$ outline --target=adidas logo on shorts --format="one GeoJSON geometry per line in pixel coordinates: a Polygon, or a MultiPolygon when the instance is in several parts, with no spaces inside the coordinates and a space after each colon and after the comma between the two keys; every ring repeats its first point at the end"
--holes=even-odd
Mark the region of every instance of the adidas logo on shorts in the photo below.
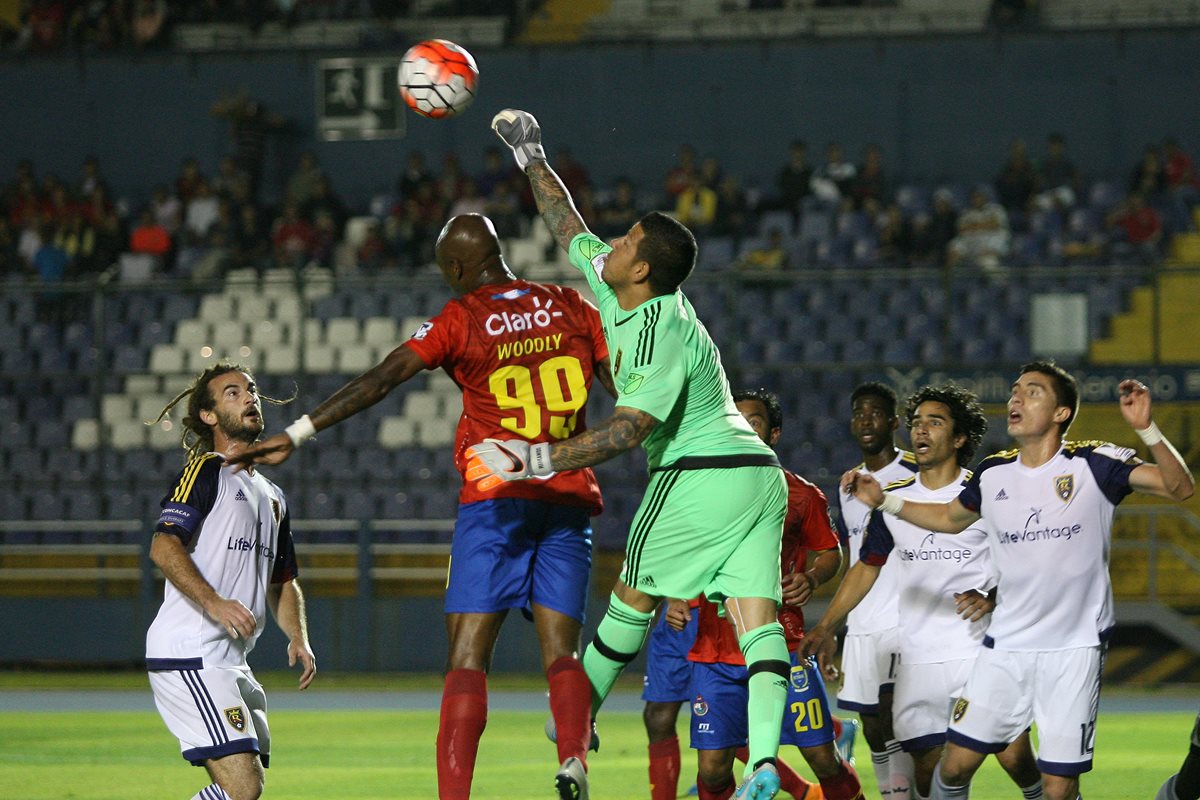
{"type": "Polygon", "coordinates": [[[638,581],[638,586],[641,587],[654,588],[656,585],[654,579],[650,576],[645,576],[638,581]]]}

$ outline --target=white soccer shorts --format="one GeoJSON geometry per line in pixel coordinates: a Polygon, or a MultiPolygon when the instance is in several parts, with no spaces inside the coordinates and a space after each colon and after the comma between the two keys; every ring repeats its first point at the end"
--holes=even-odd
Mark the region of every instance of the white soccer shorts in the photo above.
{"type": "Polygon", "coordinates": [[[890,690],[894,682],[899,661],[899,627],[882,631],[858,635],[852,634],[845,637],[842,659],[842,682],[837,694],[838,708],[869,714],[879,714],[879,698],[881,691],[890,690]]]}
{"type": "Polygon", "coordinates": [[[152,671],[148,673],[156,705],[170,732],[179,740],[182,757],[198,767],[206,760],[241,752],[259,752],[264,768],[269,765],[270,735],[267,723],[265,692],[248,667],[227,667],[152,671]]]}
{"type": "Polygon", "coordinates": [[[982,648],[960,699],[952,709],[949,736],[950,741],[977,752],[992,753],[1001,751],[1034,722],[1038,729],[1038,766],[1043,773],[1072,777],[1091,770],[1105,645],[1056,651],[1006,651],[982,648]]]}
{"type": "Polygon", "coordinates": [[[943,745],[946,741],[952,706],[961,695],[976,659],[971,658],[941,662],[910,664],[901,662],[896,676],[893,705],[893,726],[896,737],[906,751],[919,751],[943,745]]]}

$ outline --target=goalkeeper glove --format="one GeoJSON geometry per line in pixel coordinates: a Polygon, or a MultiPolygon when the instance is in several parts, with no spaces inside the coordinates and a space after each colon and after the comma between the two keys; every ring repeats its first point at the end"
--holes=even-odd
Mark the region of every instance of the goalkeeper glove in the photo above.
{"type": "Polygon", "coordinates": [[[492,121],[492,130],[512,149],[517,166],[523,171],[532,163],[547,161],[542,147],[540,127],[535,117],[528,112],[511,109],[504,109],[495,115],[492,121]]]}
{"type": "Polygon", "coordinates": [[[465,453],[468,459],[466,479],[477,481],[480,491],[488,491],[505,482],[509,481],[548,477],[554,473],[550,463],[550,443],[531,444],[522,440],[509,440],[488,439],[469,448],[465,453]]]}

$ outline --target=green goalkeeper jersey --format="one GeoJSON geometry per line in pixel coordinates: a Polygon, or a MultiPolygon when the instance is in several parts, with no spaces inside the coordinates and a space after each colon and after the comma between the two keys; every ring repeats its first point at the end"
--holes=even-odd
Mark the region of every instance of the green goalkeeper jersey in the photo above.
{"type": "Polygon", "coordinates": [[[589,232],[574,237],[568,250],[571,263],[584,274],[597,299],[618,395],[616,405],[641,410],[660,422],[643,442],[649,468],[696,468],[751,465],[779,465],[773,451],[760,440],[735,406],[718,350],[682,291],[654,297],[631,311],[621,309],[613,291],[601,277],[611,247],[589,232]]]}

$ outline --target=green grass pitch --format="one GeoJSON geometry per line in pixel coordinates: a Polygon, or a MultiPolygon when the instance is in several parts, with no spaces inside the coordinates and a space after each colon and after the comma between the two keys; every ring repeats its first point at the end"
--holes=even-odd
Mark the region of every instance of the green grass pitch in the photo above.
{"type": "MultiPolygon", "coordinates": [[[[187,766],[159,718],[151,712],[8,712],[0,712],[0,798],[15,800],[112,800],[189,798],[207,782],[203,770],[187,766]]],[[[294,800],[436,797],[434,747],[438,716],[435,711],[282,711],[272,712],[273,759],[264,796],[294,800]]],[[[1100,715],[1096,769],[1084,777],[1083,793],[1087,800],[1149,800],[1165,777],[1179,769],[1195,710],[1182,709],[1177,713],[1113,713],[1100,715]]],[[[492,712],[481,746],[473,795],[480,800],[553,797],[554,748],[542,735],[542,712],[492,712]]],[[[601,715],[602,750],[592,756],[591,795],[598,800],[648,797],[645,741],[639,714],[615,712],[601,715]]],[[[1020,796],[991,759],[975,780],[973,800],[1020,796]]],[[[860,774],[871,798],[874,778],[860,737],[860,774]]],[[[692,754],[685,749],[681,792],[695,779],[692,754]]],[[[791,749],[790,760],[800,764],[799,754],[791,749]]]]}

